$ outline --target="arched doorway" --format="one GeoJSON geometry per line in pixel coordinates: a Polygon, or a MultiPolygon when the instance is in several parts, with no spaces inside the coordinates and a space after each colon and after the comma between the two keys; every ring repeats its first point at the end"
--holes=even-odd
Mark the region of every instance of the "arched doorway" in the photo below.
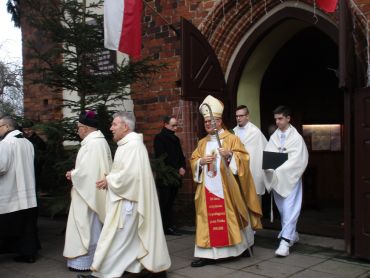
{"type": "Polygon", "coordinates": [[[343,213],[344,167],[341,131],[344,121],[344,96],[342,91],[338,89],[338,79],[336,74],[338,66],[338,47],[329,37],[315,27],[307,27],[295,34],[275,55],[263,76],[260,89],[261,117],[261,128],[267,135],[267,128],[273,121],[271,110],[282,104],[290,106],[293,113],[292,123],[304,136],[310,155],[309,163],[304,176],[304,196],[302,212],[299,224],[299,230],[310,233],[343,238],[343,213]]]}
{"type": "MultiPolygon", "coordinates": [[[[341,134],[344,121],[344,94],[338,87],[337,69],[338,65],[338,45],[324,29],[297,17],[274,21],[272,16],[271,22],[260,28],[264,31],[251,35],[251,40],[245,42],[236,63],[239,67],[239,72],[233,72],[237,67],[231,68],[228,84],[235,95],[236,105],[245,104],[252,106],[252,121],[256,123],[267,136],[267,127],[273,122],[272,110],[282,104],[290,106],[293,111],[293,119],[292,124],[303,134],[304,130],[310,154],[309,164],[304,176],[304,199],[302,212],[298,228],[300,232],[343,238],[344,176],[344,164],[343,141],[341,134]],[[244,61],[243,68],[240,61],[244,61]]],[[[271,226],[267,220],[269,215],[269,198],[265,197],[264,213],[266,218],[265,227],[279,227],[279,222],[271,226]]]]}
{"type": "MultiPolygon", "coordinates": [[[[205,28],[200,31],[190,23],[182,26],[182,53],[181,57],[182,71],[182,92],[184,98],[200,102],[209,92],[217,95],[229,110],[224,115],[232,125],[235,121],[233,110],[239,103],[253,104],[253,121],[265,131],[264,114],[267,118],[272,119],[271,111],[261,113],[261,110],[272,110],[276,103],[271,100],[271,107],[267,108],[260,103],[266,91],[281,88],[282,80],[286,81],[285,90],[281,90],[282,100],[300,112],[295,115],[293,123],[302,133],[303,129],[302,124],[342,124],[343,129],[333,133],[337,139],[343,132],[342,141],[334,140],[335,149],[316,149],[311,151],[311,161],[315,162],[309,166],[304,178],[306,185],[305,200],[299,230],[303,232],[340,237],[344,236],[341,224],[344,223],[346,250],[363,257],[368,257],[369,227],[367,213],[369,205],[367,160],[369,117],[368,109],[370,92],[369,87],[359,91],[351,87],[344,87],[342,92],[337,89],[336,78],[338,43],[339,38],[338,27],[333,18],[317,11],[317,21],[313,20],[312,7],[299,1],[300,3],[275,1],[268,13],[254,21],[245,21],[245,15],[228,17],[227,27],[222,20],[217,24],[212,20],[206,20],[205,28]],[[297,49],[303,52],[317,51],[322,59],[310,59],[309,56],[302,57],[296,53],[297,49]],[[302,70],[293,70],[293,61],[300,66],[316,62],[317,64],[302,70]],[[291,67],[287,79],[282,70],[286,67],[291,67]],[[301,42],[306,36],[311,37],[305,44],[301,42]],[[290,44],[295,45],[292,51],[288,51],[290,44]],[[292,86],[300,83],[310,86],[292,86]],[[298,89],[302,98],[296,97],[298,89]],[[296,59],[287,56],[295,54],[296,59]],[[343,208],[345,216],[343,221],[343,208]]],[[[349,42],[348,54],[342,46],[340,59],[341,65],[347,62],[350,70],[361,63],[352,64],[350,57],[356,58],[349,42]]],[[[311,133],[305,135],[308,145],[312,148],[312,141],[320,139],[320,135],[325,135],[322,140],[331,143],[331,133],[320,133],[314,138],[311,133]]],[[[217,14],[231,10],[219,4],[209,18],[218,18],[217,14]]],[[[358,73],[352,72],[353,76],[345,76],[350,80],[358,77],[358,73]]],[[[341,42],[345,40],[342,29],[341,42]]]]}

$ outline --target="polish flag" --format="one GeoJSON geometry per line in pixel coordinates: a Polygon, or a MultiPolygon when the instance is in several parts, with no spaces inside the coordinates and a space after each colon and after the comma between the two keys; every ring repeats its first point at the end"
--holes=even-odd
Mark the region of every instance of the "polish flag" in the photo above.
{"type": "Polygon", "coordinates": [[[337,5],[338,0],[316,0],[317,4],[320,8],[326,12],[330,13],[335,12],[337,5]]]}
{"type": "Polygon", "coordinates": [[[105,0],[104,5],[104,46],[109,49],[119,51],[127,54],[135,58],[140,57],[141,47],[141,28],[142,0],[105,0]]]}

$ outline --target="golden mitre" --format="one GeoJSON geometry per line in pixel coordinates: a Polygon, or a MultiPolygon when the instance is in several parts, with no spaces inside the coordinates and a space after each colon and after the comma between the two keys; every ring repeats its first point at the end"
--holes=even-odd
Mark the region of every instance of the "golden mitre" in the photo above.
{"type": "Polygon", "coordinates": [[[223,111],[224,109],[224,105],[221,101],[214,97],[210,95],[208,95],[204,100],[200,106],[199,109],[204,118],[206,117],[210,117],[210,114],[209,107],[206,105],[203,104],[208,104],[210,107],[212,111],[213,116],[215,117],[222,118],[223,111]]]}

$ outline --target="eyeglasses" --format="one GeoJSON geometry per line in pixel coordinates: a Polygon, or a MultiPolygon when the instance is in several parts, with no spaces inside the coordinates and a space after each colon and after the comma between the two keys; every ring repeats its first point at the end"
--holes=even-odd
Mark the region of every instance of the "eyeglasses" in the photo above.
{"type": "Polygon", "coordinates": [[[242,115],[237,115],[234,117],[238,118],[246,116],[246,114],[242,115]]]}

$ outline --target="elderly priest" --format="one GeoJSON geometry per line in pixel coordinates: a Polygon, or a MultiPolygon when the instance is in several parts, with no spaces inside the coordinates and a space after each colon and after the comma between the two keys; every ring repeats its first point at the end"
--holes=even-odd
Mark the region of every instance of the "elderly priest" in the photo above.
{"type": "Polygon", "coordinates": [[[63,254],[67,259],[67,265],[71,271],[89,271],[93,258],[97,242],[101,231],[105,216],[106,196],[106,191],[96,188],[96,181],[102,178],[110,171],[112,162],[110,147],[101,131],[97,130],[98,124],[97,116],[94,111],[85,111],[80,114],[77,126],[77,133],[82,140],[80,149],[79,149],[74,169],[66,172],[66,178],[72,182],[73,186],[71,192],[71,203],[68,218],[65,240],[65,245],[63,254]]]}
{"type": "Polygon", "coordinates": [[[143,142],[143,135],[134,132],[135,118],[132,112],[119,112],[114,115],[111,130],[113,134],[113,139],[118,145],[111,172],[104,178],[97,182],[97,187],[108,189],[107,213],[102,232],[99,239],[92,266],[92,275],[81,275],[77,277],[102,277],[106,278],[121,277],[124,272],[138,273],[145,269],[151,272],[150,275],[165,276],[165,272],[170,266],[170,259],[164,234],[156,189],[147,150],[143,142]]]}

